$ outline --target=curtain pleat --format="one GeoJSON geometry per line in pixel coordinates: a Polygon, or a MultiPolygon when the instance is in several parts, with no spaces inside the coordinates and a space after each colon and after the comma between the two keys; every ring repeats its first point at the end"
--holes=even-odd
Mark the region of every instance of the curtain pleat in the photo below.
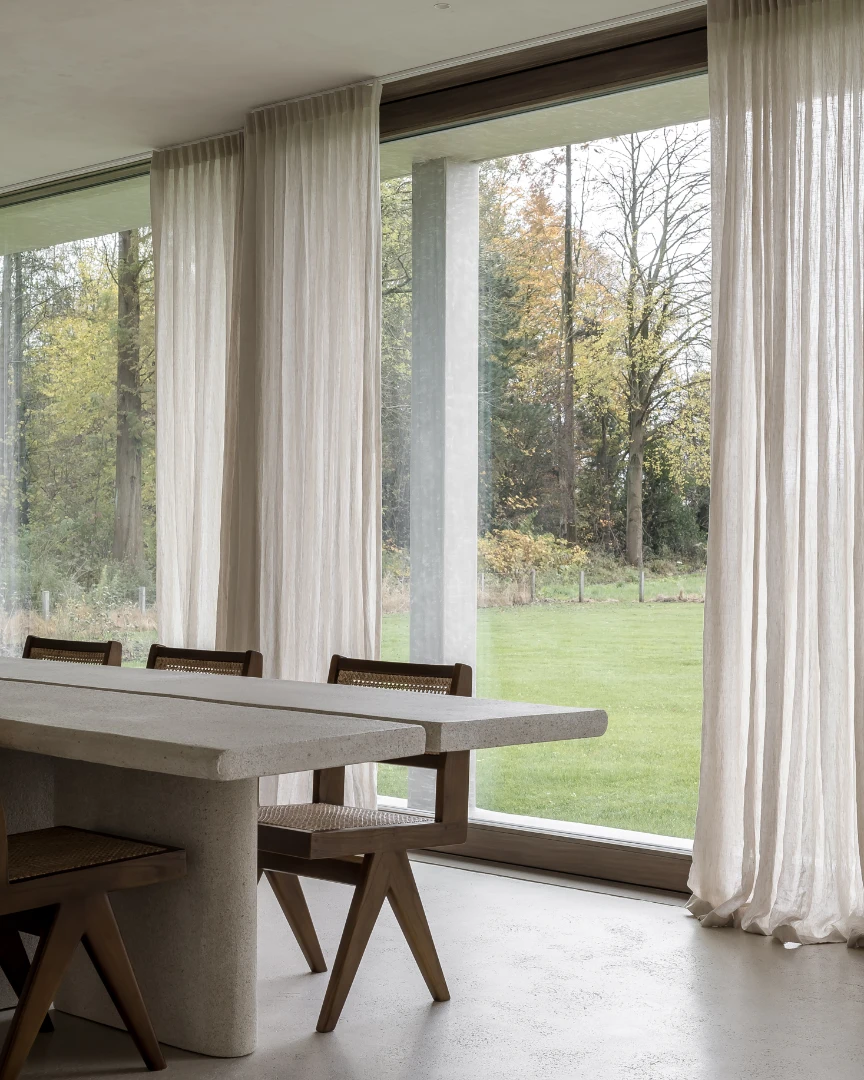
{"type": "Polygon", "coordinates": [[[705,619],[703,747],[690,908],[709,926],[736,924],[746,930],[802,943],[858,939],[864,911],[860,840],[864,794],[860,758],[864,728],[864,591],[864,325],[861,290],[864,262],[862,123],[864,119],[864,6],[857,0],[710,0],[709,5],[709,66],[712,149],[714,288],[712,403],[712,495],[705,619]]]}
{"type": "MultiPolygon", "coordinates": [[[[213,294],[215,325],[224,326],[226,346],[210,361],[221,368],[221,409],[196,378],[170,401],[187,426],[200,407],[220,431],[206,447],[218,459],[204,497],[217,531],[205,539],[177,529],[170,514],[164,527],[176,534],[159,558],[167,575],[175,572],[167,563],[181,547],[216,546],[217,559],[208,561],[207,631],[220,648],[261,650],[268,677],[318,681],[326,677],[331,653],[376,657],[380,638],[380,216],[378,128],[379,85],[375,82],[250,113],[232,165],[242,178],[219,213],[235,218],[233,261],[223,301],[213,294]]],[[[374,808],[376,800],[374,765],[349,768],[345,801],[374,808]]],[[[299,801],[311,795],[310,777],[295,775],[261,785],[265,801],[299,801]]],[[[186,492],[163,468],[159,511],[186,492]]],[[[174,196],[174,214],[190,228],[187,206],[174,196]]],[[[185,287],[195,276],[183,254],[176,256],[187,267],[185,287]]],[[[201,560],[203,553],[183,551],[179,559],[201,560]]],[[[183,182],[199,186],[204,178],[188,174],[183,182]]],[[[177,632],[191,632],[188,614],[177,632]]],[[[161,381],[165,361],[160,351],[157,369],[161,381]]]]}

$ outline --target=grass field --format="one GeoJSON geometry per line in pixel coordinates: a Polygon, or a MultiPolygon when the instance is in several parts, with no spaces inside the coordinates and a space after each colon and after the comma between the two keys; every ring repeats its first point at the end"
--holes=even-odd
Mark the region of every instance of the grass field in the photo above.
{"type": "MultiPolygon", "coordinates": [[[[599,707],[609,712],[609,732],[600,739],[481,751],[477,763],[477,804],[484,809],[692,838],[697,798],[700,729],[703,605],[694,603],[626,603],[550,604],[481,609],[478,613],[478,696],[599,707]]],[[[407,660],[408,616],[400,614],[384,617],[382,657],[395,660],[407,660]]],[[[382,766],[378,789],[384,794],[405,796],[405,770],[382,766]]]]}

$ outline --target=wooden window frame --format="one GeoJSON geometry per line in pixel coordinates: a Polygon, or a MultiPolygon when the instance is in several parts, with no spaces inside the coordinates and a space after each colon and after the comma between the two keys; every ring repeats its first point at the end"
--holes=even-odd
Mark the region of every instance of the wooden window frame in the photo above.
{"type": "Polygon", "coordinates": [[[687,851],[599,838],[574,836],[518,826],[469,821],[467,841],[461,845],[434,849],[444,853],[525,867],[684,893],[689,891],[687,885],[693,856],[687,851]]]}
{"type": "Polygon", "coordinates": [[[707,72],[707,10],[701,6],[474,61],[384,84],[380,110],[381,142],[429,132],[707,72]]]}
{"type": "MultiPolygon", "coordinates": [[[[689,892],[687,885],[693,858],[690,851],[639,842],[563,833],[519,825],[515,815],[512,824],[469,820],[466,841],[458,844],[437,846],[427,849],[431,852],[506,864],[533,870],[549,871],[681,893],[689,892]]],[[[416,816],[420,820],[430,820],[431,815],[398,803],[398,813],[416,816]]],[[[384,802],[385,810],[391,804],[384,802]]]]}
{"type": "Polygon", "coordinates": [[[48,198],[53,198],[81,190],[93,188],[148,175],[152,169],[149,157],[137,161],[87,172],[57,178],[30,185],[12,187],[0,193],[0,209],[48,198]]]}

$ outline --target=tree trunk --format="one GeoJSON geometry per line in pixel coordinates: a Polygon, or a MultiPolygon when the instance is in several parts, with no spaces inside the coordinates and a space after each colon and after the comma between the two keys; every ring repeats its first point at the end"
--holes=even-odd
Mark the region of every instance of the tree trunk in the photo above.
{"type": "Polygon", "coordinates": [[[600,420],[601,436],[601,442],[599,459],[601,482],[603,486],[604,511],[604,519],[602,525],[602,544],[610,553],[615,549],[614,534],[614,510],[613,506],[615,479],[614,470],[609,445],[609,419],[607,414],[603,413],[600,420]]]}
{"type": "Polygon", "coordinates": [[[12,255],[3,256],[2,289],[0,296],[0,546],[0,587],[3,591],[2,601],[4,610],[8,610],[14,589],[14,546],[16,537],[15,502],[15,485],[13,443],[14,433],[10,421],[13,379],[12,288],[12,255]]]}
{"type": "Polygon", "coordinates": [[[6,255],[3,259],[2,282],[0,296],[0,358],[2,358],[2,382],[0,382],[0,423],[2,423],[3,449],[3,457],[2,479],[5,485],[7,477],[7,460],[6,451],[9,432],[8,426],[10,389],[12,385],[13,355],[12,314],[13,307],[12,298],[12,256],[6,255]]]}
{"type": "Polygon", "coordinates": [[[644,458],[645,428],[643,417],[639,416],[631,416],[629,450],[626,483],[627,504],[626,559],[630,565],[641,568],[643,564],[643,526],[642,497],[644,458]]]}
{"type": "Polygon", "coordinates": [[[566,149],[564,264],[562,287],[562,326],[563,346],[562,413],[560,478],[561,496],[561,530],[563,538],[569,543],[575,544],[577,538],[575,496],[576,465],[575,427],[574,342],[574,318],[573,314],[574,292],[573,253],[572,172],[572,149],[569,143],[566,149]]]}
{"type": "Polygon", "coordinates": [[[29,524],[29,508],[28,475],[26,465],[25,414],[23,398],[24,368],[24,270],[22,253],[18,253],[13,257],[14,275],[14,324],[12,348],[12,381],[8,415],[12,428],[12,450],[15,481],[15,500],[16,528],[29,524]]]}
{"type": "Polygon", "coordinates": [[[117,431],[115,479],[115,510],[113,555],[116,560],[139,566],[143,561],[143,528],[141,498],[142,439],[140,369],[140,336],[139,241],[137,229],[118,233],[117,431]]]}

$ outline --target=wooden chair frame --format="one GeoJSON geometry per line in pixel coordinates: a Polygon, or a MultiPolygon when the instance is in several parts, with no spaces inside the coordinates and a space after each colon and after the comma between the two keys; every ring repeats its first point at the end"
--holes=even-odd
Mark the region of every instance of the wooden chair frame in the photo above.
{"type": "Polygon", "coordinates": [[[11,883],[8,879],[8,843],[4,815],[0,806],[0,967],[20,999],[0,1054],[0,1080],[17,1080],[39,1031],[54,1030],[47,1013],[78,945],[82,943],[145,1063],[154,1072],[167,1066],[154,1032],[108,898],[109,892],[171,880],[185,875],[185,851],[166,847],[157,853],[42,875],[11,883]],[[39,942],[31,964],[20,937],[21,931],[38,936],[39,942]]]}
{"type": "Polygon", "coordinates": [[[154,643],[149,651],[146,669],[155,670],[157,660],[161,658],[195,661],[210,661],[217,663],[240,664],[242,668],[240,676],[261,678],[263,674],[263,657],[261,653],[253,650],[243,652],[187,649],[170,647],[154,643]]]}
{"type": "MultiPolygon", "coordinates": [[[[33,649],[42,648],[73,654],[78,653],[103,653],[102,666],[121,666],[122,660],[122,646],[119,641],[97,642],[88,642],[38,637],[34,635],[28,635],[25,641],[22,658],[30,660],[33,649]]],[[[55,662],[75,662],[65,659],[47,657],[43,659],[55,662]]]]}
{"type": "MultiPolygon", "coordinates": [[[[430,822],[418,815],[416,824],[368,827],[308,833],[258,821],[259,876],[266,875],[312,972],[326,972],[326,964],[298,877],[304,876],[352,885],[355,891],[316,1029],[325,1033],[335,1028],[382,905],[388,899],[434,1001],[448,1001],[450,996],[407,855],[407,849],[464,843],[467,835],[470,751],[410,756],[387,763],[435,770],[436,774],[436,801],[434,819],[430,822]]],[[[332,658],[328,682],[337,683],[340,669],[450,679],[450,695],[471,696],[472,671],[467,665],[419,665],[347,659],[337,655],[332,658]]],[[[344,804],[345,767],[313,772],[313,803],[344,804]]]]}

